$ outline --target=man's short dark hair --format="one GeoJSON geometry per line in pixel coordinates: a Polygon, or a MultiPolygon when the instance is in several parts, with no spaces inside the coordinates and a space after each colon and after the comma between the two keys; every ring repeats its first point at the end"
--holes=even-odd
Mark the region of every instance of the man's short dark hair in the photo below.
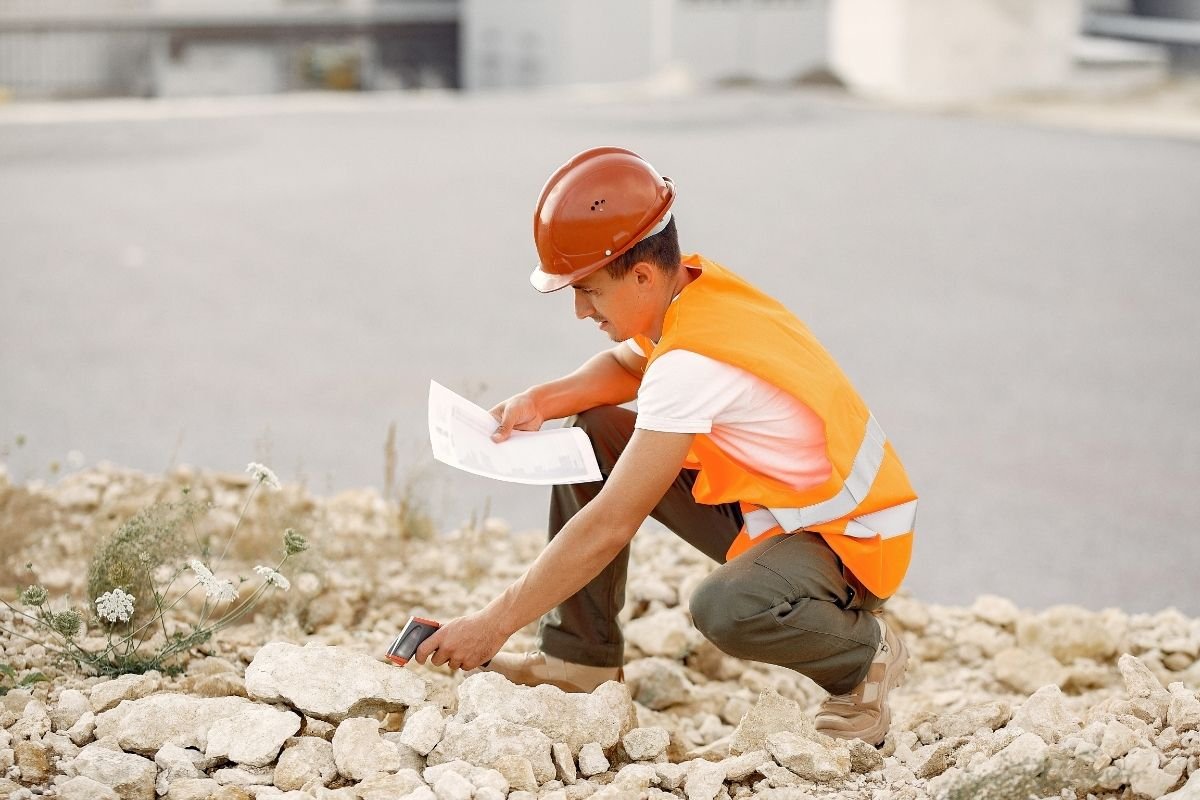
{"type": "Polygon", "coordinates": [[[674,274],[679,269],[681,262],[681,255],[675,219],[673,215],[662,231],[639,242],[627,251],[616,258],[605,267],[610,277],[618,280],[627,275],[634,265],[643,261],[651,262],[668,275],[674,274]]]}

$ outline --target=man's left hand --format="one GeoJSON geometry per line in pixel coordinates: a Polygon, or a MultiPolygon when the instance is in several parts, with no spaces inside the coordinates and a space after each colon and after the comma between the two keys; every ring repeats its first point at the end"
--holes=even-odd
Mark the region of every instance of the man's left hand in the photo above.
{"type": "Polygon", "coordinates": [[[494,618],[481,611],[465,616],[456,618],[444,624],[418,647],[414,657],[418,663],[425,664],[427,659],[435,666],[447,665],[452,669],[470,670],[481,666],[500,650],[508,638],[494,618]]]}

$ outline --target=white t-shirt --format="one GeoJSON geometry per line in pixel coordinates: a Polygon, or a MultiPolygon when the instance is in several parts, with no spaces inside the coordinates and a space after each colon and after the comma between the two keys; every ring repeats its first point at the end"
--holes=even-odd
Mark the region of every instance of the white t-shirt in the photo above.
{"type": "MultiPolygon", "coordinates": [[[[827,481],[831,467],[825,452],[826,440],[822,421],[810,408],[786,392],[740,368],[687,350],[675,349],[656,359],[643,376],[637,399],[638,411],[635,427],[662,432],[707,434],[721,450],[747,467],[802,491],[827,481]]],[[[632,338],[625,343],[639,356],[646,355],[632,338]]]]}

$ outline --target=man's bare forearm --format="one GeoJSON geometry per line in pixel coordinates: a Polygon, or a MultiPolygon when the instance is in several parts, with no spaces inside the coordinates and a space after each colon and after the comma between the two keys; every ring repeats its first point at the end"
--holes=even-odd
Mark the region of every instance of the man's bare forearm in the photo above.
{"type": "Polygon", "coordinates": [[[594,356],[569,375],[528,389],[543,417],[547,419],[560,419],[601,405],[618,405],[635,399],[641,379],[618,360],[610,349],[594,356]]]}
{"type": "Polygon", "coordinates": [[[617,529],[609,525],[602,525],[596,514],[585,507],[551,541],[525,573],[489,604],[484,613],[494,613],[505,635],[509,636],[540,617],[577,592],[603,570],[630,540],[636,531],[636,524],[617,529]]]}

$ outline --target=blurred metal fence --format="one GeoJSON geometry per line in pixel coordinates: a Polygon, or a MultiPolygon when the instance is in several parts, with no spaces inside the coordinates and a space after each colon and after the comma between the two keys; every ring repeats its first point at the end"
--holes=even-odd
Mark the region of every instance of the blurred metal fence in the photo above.
{"type": "Polygon", "coordinates": [[[16,10],[0,5],[0,94],[21,97],[153,96],[269,93],[313,89],[346,89],[457,88],[459,84],[459,0],[393,0],[355,8],[299,8],[286,6],[226,11],[143,8],[92,8],[16,10]]]}

